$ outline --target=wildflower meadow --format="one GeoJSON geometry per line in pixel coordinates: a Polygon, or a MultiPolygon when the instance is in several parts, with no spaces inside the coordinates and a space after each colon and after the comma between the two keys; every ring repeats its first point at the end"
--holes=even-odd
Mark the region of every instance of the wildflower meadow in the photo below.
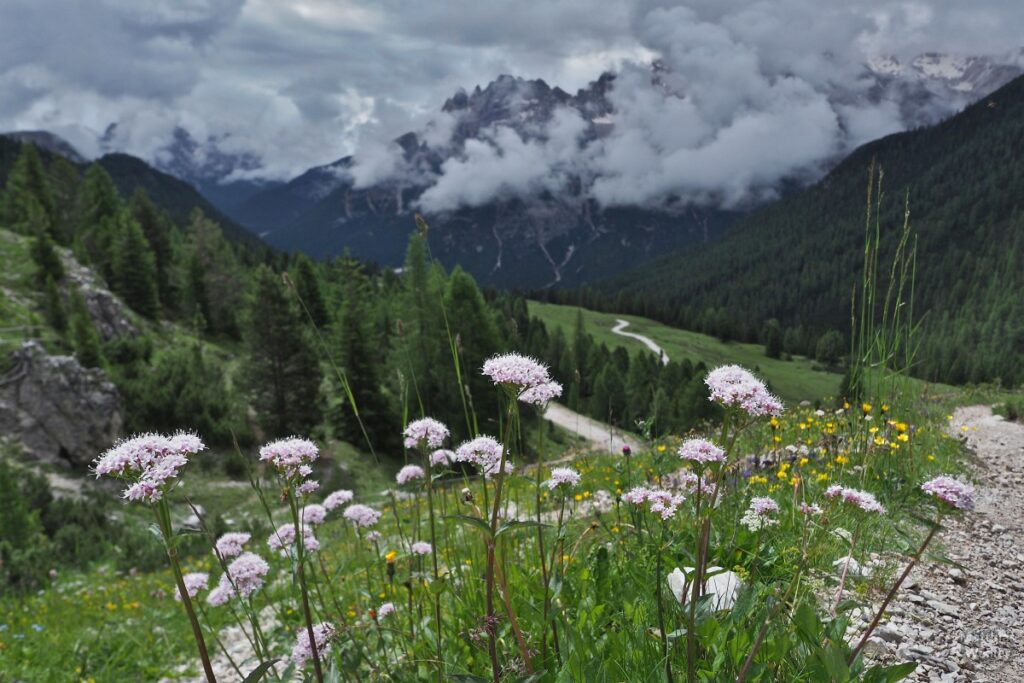
{"type": "MultiPolygon", "coordinates": [[[[914,663],[882,665],[866,661],[863,649],[883,614],[880,609],[864,631],[849,630],[848,611],[884,594],[883,610],[913,566],[936,544],[944,517],[973,505],[971,487],[955,476],[957,444],[922,405],[844,404],[835,408],[785,407],[753,373],[737,366],[721,366],[706,375],[707,400],[722,409],[720,423],[701,432],[646,441],[644,447],[615,453],[580,452],[548,461],[524,457],[546,451],[524,442],[523,417],[559,397],[562,387],[542,364],[516,353],[488,359],[481,370],[501,397],[495,432],[452,444],[447,426],[428,417],[408,421],[402,435],[406,462],[385,494],[322,489],[318,482],[326,464],[317,443],[299,436],[267,443],[247,461],[255,530],[214,534],[189,486],[188,469],[206,455],[201,434],[141,435],[124,440],[96,459],[95,474],[122,482],[125,506],[149,514],[166,553],[168,571],[147,576],[143,589],[122,576],[113,586],[77,586],[86,618],[124,616],[137,628],[157,620],[147,612],[162,594],[159,628],[176,639],[172,671],[204,680],[421,681],[898,681],[913,672],[914,663]],[[185,539],[199,536],[206,552],[184,556],[178,551],[185,539]],[[224,646],[228,633],[244,642],[240,648],[224,646]]],[[[48,662],[30,649],[33,638],[0,633],[8,669],[33,680],[64,680],[74,658],[48,662]]],[[[84,680],[127,680],[127,652],[102,652],[80,641],[74,675],[84,680]]],[[[56,626],[52,619],[32,635],[39,639],[56,626]]]]}

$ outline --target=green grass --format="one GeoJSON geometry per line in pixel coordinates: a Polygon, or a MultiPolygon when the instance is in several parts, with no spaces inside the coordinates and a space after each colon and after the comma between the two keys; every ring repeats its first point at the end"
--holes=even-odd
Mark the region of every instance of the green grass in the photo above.
{"type": "MultiPolygon", "coordinates": [[[[736,343],[725,343],[713,337],[668,326],[642,317],[598,312],[582,309],[586,329],[598,342],[606,344],[611,348],[622,347],[637,353],[651,353],[637,340],[612,333],[617,320],[622,319],[631,322],[625,330],[649,337],[663,348],[672,360],[688,359],[694,362],[703,362],[710,367],[722,364],[735,363],[755,370],[767,380],[785,401],[814,400],[834,396],[838,390],[841,378],[840,374],[812,369],[815,363],[803,357],[796,357],[791,361],[769,358],[764,355],[764,347],[756,344],[736,343]]],[[[529,301],[529,313],[543,320],[551,329],[559,328],[571,336],[579,307],[529,301]]]]}

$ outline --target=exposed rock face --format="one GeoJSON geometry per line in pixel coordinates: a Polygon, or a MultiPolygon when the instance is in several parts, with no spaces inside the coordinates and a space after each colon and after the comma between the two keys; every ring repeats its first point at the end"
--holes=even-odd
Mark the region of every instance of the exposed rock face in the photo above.
{"type": "Polygon", "coordinates": [[[123,422],[122,400],[117,389],[102,370],[83,368],[75,358],[67,356],[50,356],[36,341],[27,341],[13,353],[13,368],[0,378],[0,433],[20,444],[27,454],[42,461],[83,468],[102,452],[113,444],[120,434],[123,422]]]}
{"type": "Polygon", "coordinates": [[[79,289],[85,300],[89,315],[101,339],[105,341],[124,336],[135,336],[138,332],[129,319],[125,305],[111,292],[103,286],[94,272],[77,261],[69,250],[62,250],[62,258],[67,280],[70,285],[79,289]]]}

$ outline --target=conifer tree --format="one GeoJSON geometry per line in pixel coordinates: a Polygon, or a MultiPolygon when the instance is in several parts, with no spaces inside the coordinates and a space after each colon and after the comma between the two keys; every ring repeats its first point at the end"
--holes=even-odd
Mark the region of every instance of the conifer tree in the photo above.
{"type": "Polygon", "coordinates": [[[105,170],[98,163],[93,163],[86,170],[76,197],[76,240],[85,253],[76,253],[80,259],[96,266],[108,281],[112,280],[113,272],[113,246],[117,236],[117,219],[122,204],[115,185],[105,170]]]}
{"type": "Polygon", "coordinates": [[[53,277],[47,277],[44,286],[44,312],[46,320],[57,333],[62,336],[67,332],[68,324],[67,315],[56,282],[53,277]]]}
{"type": "Polygon", "coordinates": [[[170,236],[171,224],[168,218],[159,211],[142,188],[138,186],[134,191],[130,204],[132,215],[142,230],[154,257],[156,285],[160,303],[166,310],[173,302],[174,296],[170,282],[170,269],[173,256],[170,236]]]}
{"type": "Polygon", "coordinates": [[[312,262],[308,257],[300,253],[295,257],[295,287],[298,295],[301,299],[302,303],[316,327],[321,328],[329,324],[329,315],[321,285],[320,279],[312,262]]]}
{"type": "Polygon", "coordinates": [[[114,289],[132,309],[149,318],[154,319],[159,315],[159,303],[157,283],[157,272],[154,255],[140,227],[127,209],[122,209],[116,218],[117,234],[114,249],[112,268],[114,289]]]}
{"type": "MultiPolygon", "coordinates": [[[[368,284],[359,264],[347,259],[343,264],[341,309],[336,322],[336,336],[341,365],[358,412],[358,420],[342,386],[336,386],[336,409],[333,420],[339,437],[361,448],[368,437],[375,447],[393,445],[401,423],[392,414],[383,386],[382,356],[379,343],[374,339],[367,308],[368,284]]],[[[335,385],[340,381],[334,377],[335,385]]]]}
{"type": "Polygon", "coordinates": [[[783,345],[783,337],[781,328],[778,320],[770,319],[764,325],[761,332],[761,342],[765,347],[765,355],[770,358],[777,358],[781,357],[783,345]]]}
{"type": "Polygon", "coordinates": [[[49,178],[34,144],[28,143],[22,145],[20,154],[12,168],[0,197],[0,224],[18,232],[32,234],[39,225],[53,238],[58,236],[57,231],[56,210],[49,178]]]}
{"type": "Polygon", "coordinates": [[[35,268],[35,280],[40,285],[45,285],[48,279],[52,279],[55,283],[64,277],[64,268],[50,233],[45,228],[45,224],[42,218],[41,208],[36,204],[30,204],[30,213],[36,217],[34,229],[35,233],[30,252],[35,268]]]}
{"type": "Polygon", "coordinates": [[[280,277],[264,265],[256,273],[255,287],[249,311],[247,377],[259,422],[269,436],[278,437],[293,433],[307,434],[319,424],[321,415],[319,396],[321,377],[320,367],[305,326],[296,307],[287,295],[280,277]]]}
{"type": "Polygon", "coordinates": [[[91,318],[84,298],[79,290],[74,289],[71,294],[71,309],[69,319],[75,354],[81,364],[86,367],[100,367],[103,361],[99,337],[91,318]]]}

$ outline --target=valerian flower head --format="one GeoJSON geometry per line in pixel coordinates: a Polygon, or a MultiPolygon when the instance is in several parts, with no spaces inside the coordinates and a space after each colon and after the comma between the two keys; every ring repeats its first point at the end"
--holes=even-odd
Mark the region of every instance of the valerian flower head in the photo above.
{"type": "Polygon", "coordinates": [[[547,367],[532,358],[515,353],[508,353],[491,357],[483,365],[483,373],[497,385],[517,389],[518,394],[551,381],[547,367]]]}
{"type": "Polygon", "coordinates": [[[352,500],[355,494],[350,490],[338,490],[328,495],[324,500],[323,505],[328,511],[332,511],[346,504],[352,500]]]}
{"type": "Polygon", "coordinates": [[[425,477],[425,473],[422,467],[415,465],[406,465],[400,469],[396,476],[396,480],[397,484],[402,485],[417,481],[422,481],[425,477]]]}
{"type": "Polygon", "coordinates": [[[852,505],[864,511],[879,514],[886,514],[886,509],[877,500],[874,495],[868,492],[856,489],[845,487],[837,484],[829,487],[824,494],[825,498],[834,500],[837,499],[847,504],[852,505]]]}
{"type": "Polygon", "coordinates": [[[325,506],[318,504],[307,504],[302,511],[302,520],[305,525],[315,525],[322,524],[326,518],[327,510],[325,506]]]}
{"type": "Polygon", "coordinates": [[[395,605],[391,602],[385,602],[378,608],[377,613],[377,618],[382,619],[388,616],[396,611],[395,605]]]}
{"type": "Polygon", "coordinates": [[[678,455],[683,459],[698,463],[702,465],[715,462],[724,462],[726,458],[725,451],[707,439],[693,438],[682,443],[678,450],[678,455]]]}
{"type": "Polygon", "coordinates": [[[768,391],[764,383],[748,371],[737,365],[726,365],[714,369],[707,375],[705,382],[710,391],[710,399],[723,405],[739,407],[750,415],[756,417],[781,415],[783,407],[782,402],[768,391]]]}
{"type": "Polygon", "coordinates": [[[941,475],[925,483],[921,487],[924,492],[953,507],[960,509],[969,510],[974,508],[974,490],[972,486],[947,475],[941,475]]]}
{"type": "Polygon", "coordinates": [[[754,513],[762,516],[780,512],[780,508],[778,504],[774,499],[766,497],[755,497],[751,499],[749,507],[754,513]]]}
{"type": "Polygon", "coordinates": [[[260,450],[260,460],[268,463],[275,467],[281,475],[288,479],[302,479],[312,472],[308,465],[319,457],[318,447],[311,440],[295,437],[291,437],[271,442],[263,446],[260,450]]]}
{"type": "Polygon", "coordinates": [[[229,532],[222,535],[215,543],[216,553],[223,559],[227,559],[235,557],[239,555],[243,552],[243,545],[251,539],[251,534],[242,532],[229,532]]]}
{"type": "Polygon", "coordinates": [[[269,571],[269,566],[263,558],[251,552],[245,552],[234,560],[228,565],[227,572],[221,576],[217,587],[208,595],[207,600],[213,605],[223,604],[237,593],[244,598],[249,597],[263,586],[265,576],[269,571]]]}
{"type": "MultiPolygon", "coordinates": [[[[500,466],[502,453],[502,445],[490,436],[479,436],[460,445],[455,454],[455,461],[469,463],[478,467],[487,479],[497,474],[500,466]]],[[[513,468],[507,457],[505,467],[505,473],[510,474],[513,468]]]]}
{"type": "Polygon", "coordinates": [[[544,406],[551,401],[559,398],[562,394],[563,388],[560,383],[553,381],[549,381],[527,389],[520,394],[518,398],[522,402],[540,406],[544,406]]]}
{"type": "MultiPolygon", "coordinates": [[[[292,652],[292,660],[299,669],[314,657],[309,636],[309,629],[302,627],[297,633],[296,643],[292,652]]],[[[326,621],[312,626],[318,658],[323,660],[330,649],[330,643],[336,632],[334,626],[326,621]]]]}
{"type": "Polygon", "coordinates": [[[379,520],[381,516],[380,512],[366,505],[360,504],[354,504],[345,509],[343,514],[344,518],[358,528],[368,528],[374,526],[379,520]]]}
{"type": "Polygon", "coordinates": [[[432,550],[432,545],[428,542],[420,541],[412,544],[410,548],[412,553],[416,555],[427,555],[431,554],[432,550]]]}
{"type": "Polygon", "coordinates": [[[435,449],[440,448],[449,435],[449,430],[443,423],[431,418],[423,418],[410,423],[404,431],[404,443],[406,448],[423,448],[435,449]]]}
{"type": "Polygon", "coordinates": [[[431,467],[443,467],[448,465],[455,461],[455,454],[453,451],[445,449],[438,449],[431,453],[429,459],[431,467]]]}
{"type": "Polygon", "coordinates": [[[205,450],[206,446],[199,437],[192,433],[180,432],[172,436],[150,433],[140,435],[121,441],[102,455],[95,461],[94,470],[97,477],[104,475],[123,479],[130,482],[122,495],[126,500],[154,503],[162,499],[165,493],[173,487],[182,469],[188,462],[189,457],[205,450]]]}
{"type": "MultiPolygon", "coordinates": [[[[194,599],[200,591],[207,589],[209,577],[208,573],[197,572],[184,574],[182,578],[189,598],[194,599]]],[[[181,600],[180,594],[175,593],[175,599],[181,600]]]]}
{"type": "Polygon", "coordinates": [[[582,476],[575,470],[567,467],[556,467],[551,470],[551,478],[543,483],[551,490],[561,487],[566,488],[572,488],[579,485],[582,476]]]}
{"type": "MultiPolygon", "coordinates": [[[[267,541],[268,547],[273,551],[277,552],[283,557],[288,557],[296,541],[296,532],[293,524],[289,523],[281,526],[271,533],[267,541]]],[[[315,537],[310,527],[303,525],[302,529],[303,541],[303,546],[307,551],[312,552],[319,549],[319,542],[315,537]]]]}

